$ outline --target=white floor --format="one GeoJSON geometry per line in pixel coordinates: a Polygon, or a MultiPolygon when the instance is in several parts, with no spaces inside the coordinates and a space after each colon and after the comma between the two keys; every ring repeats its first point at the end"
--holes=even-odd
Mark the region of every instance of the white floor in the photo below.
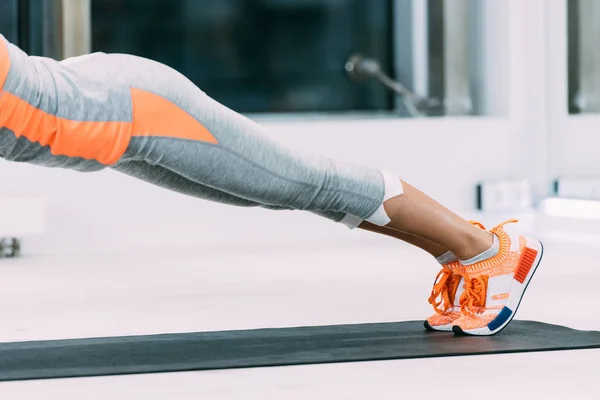
{"type": "MultiPolygon", "coordinates": [[[[5,260],[0,261],[0,341],[7,341],[232,329],[389,321],[421,319],[431,312],[427,300],[437,268],[430,258],[403,245],[385,240],[380,247],[337,249],[301,248],[279,248],[269,253],[239,252],[235,254],[174,254],[5,260]]],[[[579,351],[411,360],[220,371],[67,379],[0,383],[0,399],[292,399],[387,399],[435,397],[447,399],[477,397],[489,399],[506,398],[598,399],[597,375],[600,365],[600,351],[579,351]]],[[[551,242],[546,244],[545,260],[531,285],[516,317],[566,325],[576,328],[600,330],[600,314],[597,309],[598,280],[597,255],[600,247],[551,242]]]]}

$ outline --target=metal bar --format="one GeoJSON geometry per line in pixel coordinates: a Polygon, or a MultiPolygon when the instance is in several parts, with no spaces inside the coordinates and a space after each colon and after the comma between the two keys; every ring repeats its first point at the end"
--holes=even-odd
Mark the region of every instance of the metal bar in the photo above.
{"type": "Polygon", "coordinates": [[[567,88],[568,108],[570,114],[576,114],[580,112],[579,105],[577,100],[580,89],[579,68],[580,70],[579,49],[579,0],[565,0],[565,6],[567,25],[567,55],[566,53],[568,67],[566,75],[568,82],[567,88]]]}
{"type": "Polygon", "coordinates": [[[445,83],[446,75],[444,67],[445,63],[444,55],[446,51],[444,41],[444,28],[445,24],[444,7],[444,0],[426,0],[426,21],[427,27],[426,40],[424,50],[427,56],[426,72],[427,82],[427,97],[438,102],[438,107],[431,109],[429,114],[433,116],[440,116],[445,114],[444,104],[445,98],[445,83]]]}
{"type": "Polygon", "coordinates": [[[470,0],[444,0],[443,7],[443,39],[444,53],[443,58],[444,84],[444,103],[446,115],[463,115],[470,114],[472,110],[469,76],[469,23],[468,25],[470,0]]]}
{"type": "Polygon", "coordinates": [[[350,57],[345,64],[345,68],[350,78],[356,81],[372,78],[376,79],[388,89],[394,92],[405,108],[405,110],[410,116],[417,117],[422,117],[426,116],[428,105],[428,100],[420,98],[407,88],[401,83],[394,80],[382,70],[379,62],[374,59],[366,58],[358,53],[350,57]]]}
{"type": "Polygon", "coordinates": [[[62,0],[43,0],[42,33],[43,31],[42,42],[43,56],[55,59],[63,59],[63,33],[62,0]]]}
{"type": "Polygon", "coordinates": [[[412,89],[415,94],[423,98],[430,97],[429,88],[429,77],[428,73],[429,67],[428,40],[429,42],[428,31],[428,4],[426,0],[412,0],[412,19],[413,23],[412,28],[412,59],[413,81],[412,89]]]}
{"type": "Polygon", "coordinates": [[[600,112],[600,51],[598,51],[598,43],[600,40],[600,24],[597,23],[600,19],[600,1],[596,0],[577,0],[578,4],[577,11],[578,32],[577,49],[579,84],[579,91],[576,95],[574,102],[581,112],[592,113],[596,113],[600,112]]]}
{"type": "Polygon", "coordinates": [[[468,70],[468,75],[470,83],[469,91],[472,105],[472,114],[501,117],[509,116],[509,72],[509,41],[510,37],[509,2],[505,1],[493,1],[471,0],[469,6],[468,27],[469,31],[468,47],[469,51],[468,58],[469,65],[468,70]]]}
{"type": "MultiPolygon", "coordinates": [[[[393,4],[394,10],[393,28],[394,32],[394,69],[396,79],[409,89],[414,87],[415,74],[414,63],[414,55],[415,46],[413,42],[413,27],[415,23],[413,16],[414,3],[422,0],[395,0],[393,4]]],[[[411,116],[410,111],[405,108],[404,100],[398,94],[395,98],[395,109],[400,116],[411,116]]]]}
{"type": "Polygon", "coordinates": [[[91,52],[91,0],[62,0],[62,16],[63,36],[62,40],[63,46],[62,58],[68,58],[87,54],[91,52]]]}

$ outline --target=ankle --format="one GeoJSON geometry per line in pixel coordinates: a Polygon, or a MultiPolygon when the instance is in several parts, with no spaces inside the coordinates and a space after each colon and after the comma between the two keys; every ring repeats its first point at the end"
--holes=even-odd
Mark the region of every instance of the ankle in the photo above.
{"type": "Polygon", "coordinates": [[[462,261],[468,262],[474,258],[486,252],[492,248],[494,244],[494,236],[491,232],[480,230],[477,232],[468,232],[465,236],[462,247],[459,252],[455,252],[456,256],[462,261]]]}
{"type": "Polygon", "coordinates": [[[499,253],[500,249],[500,242],[498,237],[494,234],[492,235],[493,243],[489,248],[482,252],[476,255],[469,259],[461,259],[460,261],[463,266],[468,266],[476,264],[494,257],[499,253]]]}

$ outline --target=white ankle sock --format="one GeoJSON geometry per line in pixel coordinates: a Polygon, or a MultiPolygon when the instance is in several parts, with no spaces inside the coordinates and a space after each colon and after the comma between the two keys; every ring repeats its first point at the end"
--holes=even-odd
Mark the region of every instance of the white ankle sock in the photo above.
{"type": "Polygon", "coordinates": [[[448,251],[447,252],[434,258],[442,265],[447,264],[451,262],[457,261],[458,259],[452,252],[448,251]]]}
{"type": "Polygon", "coordinates": [[[493,234],[493,242],[491,247],[485,251],[467,260],[460,260],[461,264],[465,266],[472,265],[479,262],[486,260],[498,254],[500,245],[499,240],[495,234],[493,234]]]}

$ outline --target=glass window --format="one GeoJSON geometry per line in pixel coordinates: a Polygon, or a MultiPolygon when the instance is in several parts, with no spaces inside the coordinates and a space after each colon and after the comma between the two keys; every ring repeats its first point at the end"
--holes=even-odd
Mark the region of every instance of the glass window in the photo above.
{"type": "MultiPolygon", "coordinates": [[[[480,0],[247,0],[85,0],[70,2],[50,0],[0,0],[0,29],[26,52],[60,59],[93,51],[133,54],[157,60],[180,71],[216,100],[237,111],[244,113],[311,112],[379,112],[384,115],[411,116],[472,115],[506,115],[507,49],[508,16],[506,3],[480,0]],[[380,67],[377,80],[347,72],[350,57],[358,54],[369,60],[361,66],[380,67]],[[394,91],[407,91],[409,95],[398,96],[394,91]],[[499,59],[489,63],[490,56],[499,59]]],[[[571,4],[592,4],[596,0],[574,0],[571,4]]],[[[577,80],[573,88],[585,86],[583,80],[577,80]]]]}
{"type": "Polygon", "coordinates": [[[17,31],[17,0],[0,0],[0,33],[7,38],[10,42],[16,43],[18,38],[17,31]]]}
{"type": "Polygon", "coordinates": [[[597,45],[600,38],[600,2],[596,0],[571,0],[567,2],[568,44],[568,105],[570,114],[591,113],[600,113],[600,50],[597,45]]]}
{"type": "Polygon", "coordinates": [[[400,91],[412,91],[416,96],[399,96],[396,103],[396,114],[403,116],[504,116],[508,115],[508,69],[509,11],[507,3],[482,0],[395,0],[394,5],[394,70],[396,79],[403,87],[395,86],[400,91]]]}
{"type": "Polygon", "coordinates": [[[354,53],[361,53],[377,59],[385,71],[393,71],[392,30],[392,0],[110,0],[92,0],[92,51],[123,52],[155,59],[180,71],[216,100],[237,111],[245,113],[318,111],[390,110],[394,108],[393,93],[374,80],[358,84],[349,80],[344,69],[348,57],[354,53]]]}
{"type": "Polygon", "coordinates": [[[0,33],[6,37],[10,42],[16,44],[22,50],[30,55],[39,56],[48,56],[52,57],[58,54],[58,51],[53,51],[52,45],[56,44],[56,39],[58,36],[56,25],[49,17],[54,13],[58,12],[57,3],[45,0],[0,0],[0,33]]]}

